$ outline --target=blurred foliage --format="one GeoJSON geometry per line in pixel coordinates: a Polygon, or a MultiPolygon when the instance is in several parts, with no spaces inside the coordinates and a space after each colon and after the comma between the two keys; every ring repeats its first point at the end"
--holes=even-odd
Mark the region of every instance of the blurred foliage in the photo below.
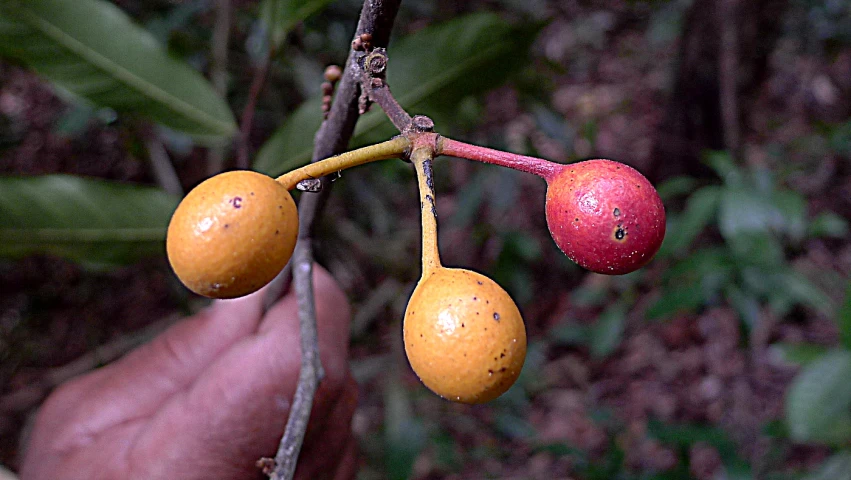
{"type": "Polygon", "coordinates": [[[27,178],[0,178],[0,255],[20,257],[36,253],[46,253],[66,257],[94,267],[105,267],[132,263],[146,256],[163,254],[162,242],[169,218],[176,207],[179,199],[156,188],[128,185],[64,175],[50,175],[27,178]]]}
{"type": "Polygon", "coordinates": [[[236,132],[236,124],[228,106],[198,72],[171,58],[149,32],[137,25],[122,11],[110,3],[102,0],[81,0],[74,2],[52,0],[6,1],[0,8],[0,54],[23,63],[54,83],[60,89],[101,106],[110,107],[129,114],[140,115],[207,141],[227,139],[236,132]]]}
{"type": "Polygon", "coordinates": [[[800,248],[806,239],[823,236],[842,237],[848,230],[847,221],[829,212],[810,219],[806,211],[806,200],[802,195],[779,184],[774,173],[764,168],[752,167],[745,169],[733,163],[728,154],[716,152],[707,155],[707,164],[712,167],[721,179],[721,183],[696,187],[695,182],[687,178],[675,178],[660,186],[660,192],[669,202],[684,192],[689,192],[682,212],[670,212],[666,237],[658,257],[672,262],[665,274],[662,295],[647,311],[647,318],[664,318],[683,311],[694,311],[724,302],[735,308],[746,326],[753,328],[758,323],[763,305],[767,305],[776,316],[783,317],[798,304],[832,317],[835,310],[834,301],[811,281],[792,267],[787,260],[789,252],[800,248]],[[723,242],[701,241],[701,236],[718,235],[723,242]]]}
{"type": "Polygon", "coordinates": [[[851,371],[851,282],[848,282],[845,300],[838,313],[837,323],[840,330],[841,348],[828,350],[817,345],[801,344],[790,358],[805,366],[790,387],[787,397],[786,408],[786,418],[791,438],[801,442],[812,442],[848,446],[851,442],[851,384],[847,381],[851,371]]]}

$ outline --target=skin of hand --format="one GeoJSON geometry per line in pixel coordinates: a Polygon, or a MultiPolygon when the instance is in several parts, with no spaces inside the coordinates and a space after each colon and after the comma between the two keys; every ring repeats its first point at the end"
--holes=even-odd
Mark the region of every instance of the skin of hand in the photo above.
{"type": "MultiPolygon", "coordinates": [[[[274,457],[297,384],[301,355],[296,295],[291,291],[263,314],[264,289],[240,299],[217,301],[204,311],[181,322],[114,363],[65,383],[51,394],[39,412],[22,462],[22,480],[61,479],[236,479],[265,478],[254,464],[260,457],[274,457]]],[[[329,273],[316,266],[313,279],[315,292],[320,353],[325,374],[318,390],[295,478],[340,480],[354,477],[357,465],[356,444],[351,432],[351,421],[357,402],[357,389],[347,363],[350,310],[346,297],[329,273]]]]}

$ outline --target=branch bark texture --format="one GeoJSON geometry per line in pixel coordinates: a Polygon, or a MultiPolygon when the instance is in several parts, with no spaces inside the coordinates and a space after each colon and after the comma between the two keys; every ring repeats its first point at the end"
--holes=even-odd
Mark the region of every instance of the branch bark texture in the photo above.
{"type": "MultiPolygon", "coordinates": [[[[298,385],[284,435],[281,440],[275,459],[275,466],[270,477],[277,480],[293,478],[316,391],[323,375],[318,346],[315,312],[315,301],[312,289],[312,235],[315,221],[330,191],[330,181],[322,179],[320,193],[304,192],[299,203],[300,230],[298,243],[292,260],[294,279],[299,307],[302,359],[298,385]]],[[[355,62],[356,52],[351,50],[329,114],[315,136],[313,158],[314,162],[342,152],[346,149],[351,138],[359,114],[358,101],[360,95],[358,66],[355,62]]],[[[360,38],[365,34],[371,35],[371,43],[378,47],[386,47],[401,0],[365,0],[354,38],[360,38]]]]}

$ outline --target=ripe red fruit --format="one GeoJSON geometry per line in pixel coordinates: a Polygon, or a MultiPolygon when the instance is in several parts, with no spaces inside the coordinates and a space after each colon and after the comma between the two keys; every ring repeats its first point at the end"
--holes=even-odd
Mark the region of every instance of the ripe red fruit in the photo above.
{"type": "Polygon", "coordinates": [[[631,272],[647,264],[659,249],[665,235],[665,211],[661,200],[652,184],[636,170],[624,164],[609,160],[597,159],[566,165],[547,178],[546,217],[550,232],[557,245],[570,259],[586,269],[602,274],[623,274],[631,272]]]}

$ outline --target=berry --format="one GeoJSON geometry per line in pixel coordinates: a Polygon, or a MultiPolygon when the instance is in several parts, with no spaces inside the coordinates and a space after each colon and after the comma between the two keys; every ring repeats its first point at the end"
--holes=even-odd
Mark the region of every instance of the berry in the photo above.
{"type": "Polygon", "coordinates": [[[650,182],[636,170],[626,165],[609,160],[597,159],[566,165],[548,179],[546,202],[546,218],[552,237],[561,250],[572,260],[586,269],[602,274],[623,274],[631,272],[647,264],[659,249],[665,235],[665,210],[657,192],[650,182]]]}
{"type": "Polygon", "coordinates": [[[166,245],[169,261],[176,275],[190,290],[204,296],[216,298],[234,298],[254,292],[272,280],[290,259],[296,242],[298,230],[298,216],[295,204],[287,189],[270,177],[252,171],[232,171],[212,177],[201,183],[186,196],[175,211],[168,228],[166,245]]]}
{"type": "Polygon", "coordinates": [[[413,293],[406,310],[403,327],[404,344],[411,367],[426,386],[440,396],[453,401],[465,403],[482,403],[494,399],[506,391],[516,380],[524,363],[526,351],[526,337],[524,324],[519,310],[508,294],[497,284],[486,276],[467,270],[438,267],[420,281],[413,293]]]}

